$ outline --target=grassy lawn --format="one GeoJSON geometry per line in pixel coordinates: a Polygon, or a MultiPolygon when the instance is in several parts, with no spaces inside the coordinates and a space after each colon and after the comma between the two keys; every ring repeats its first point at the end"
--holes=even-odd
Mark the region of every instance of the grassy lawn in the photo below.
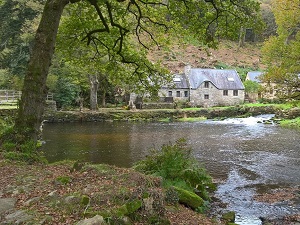
{"type": "Polygon", "coordinates": [[[10,105],[4,104],[0,104],[0,109],[17,109],[17,105],[10,105]]]}

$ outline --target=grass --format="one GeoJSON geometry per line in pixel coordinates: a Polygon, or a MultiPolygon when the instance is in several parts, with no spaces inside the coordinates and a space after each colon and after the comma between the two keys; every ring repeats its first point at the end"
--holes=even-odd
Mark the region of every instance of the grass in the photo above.
{"type": "Polygon", "coordinates": [[[178,121],[183,122],[193,122],[202,121],[208,119],[205,117],[196,117],[194,118],[190,117],[186,117],[188,118],[182,118],[178,119],[178,121]]]}
{"type": "Polygon", "coordinates": [[[17,105],[10,105],[4,104],[0,104],[0,109],[17,109],[17,105]]]}
{"type": "Polygon", "coordinates": [[[283,127],[296,128],[300,129],[300,117],[298,117],[294,119],[284,120],[280,121],[280,125],[283,127]]]}

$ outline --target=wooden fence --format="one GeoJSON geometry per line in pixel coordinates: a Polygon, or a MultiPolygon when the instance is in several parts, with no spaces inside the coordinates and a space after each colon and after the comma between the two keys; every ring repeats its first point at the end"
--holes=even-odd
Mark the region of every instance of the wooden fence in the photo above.
{"type": "MultiPolygon", "coordinates": [[[[18,101],[21,97],[22,93],[21,91],[9,90],[0,90],[0,104],[3,103],[17,103],[18,101]]],[[[53,101],[53,93],[48,93],[46,100],[53,101]]]]}

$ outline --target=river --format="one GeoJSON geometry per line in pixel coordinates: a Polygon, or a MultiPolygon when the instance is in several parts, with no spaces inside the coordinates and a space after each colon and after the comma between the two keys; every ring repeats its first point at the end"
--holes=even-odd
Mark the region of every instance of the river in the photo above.
{"type": "Polygon", "coordinates": [[[45,142],[43,150],[49,163],[66,159],[87,161],[94,163],[105,163],[123,167],[130,167],[137,161],[145,157],[151,148],[158,148],[163,144],[173,143],[180,138],[185,138],[193,150],[194,155],[206,168],[212,177],[222,181],[219,185],[216,194],[223,202],[227,203],[227,209],[235,211],[237,215],[236,223],[243,225],[261,225],[259,217],[278,216],[296,213],[300,213],[300,202],[286,202],[278,204],[270,204],[258,202],[253,199],[253,195],[269,192],[280,187],[294,187],[300,185],[300,131],[291,129],[283,128],[275,124],[265,124],[257,122],[268,119],[273,115],[261,115],[261,116],[237,119],[228,119],[221,121],[208,120],[199,122],[145,123],[119,122],[59,123],[45,123],[43,131],[43,138],[45,142]]]}

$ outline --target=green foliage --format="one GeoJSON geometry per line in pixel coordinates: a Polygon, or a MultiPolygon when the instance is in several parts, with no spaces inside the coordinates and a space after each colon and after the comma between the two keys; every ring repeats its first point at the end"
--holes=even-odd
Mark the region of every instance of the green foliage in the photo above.
{"type": "Polygon", "coordinates": [[[59,176],[61,177],[57,177],[56,180],[58,182],[64,185],[65,185],[71,182],[71,178],[67,176],[59,176]]]}
{"type": "Polygon", "coordinates": [[[29,54],[34,34],[37,21],[36,19],[39,15],[42,9],[42,5],[40,1],[36,0],[25,0],[21,1],[17,0],[6,0],[0,6],[0,22],[1,20],[0,29],[0,68],[8,69],[11,74],[15,76],[23,77],[26,71],[26,67],[29,59],[29,54]]]}
{"type": "Polygon", "coordinates": [[[294,119],[284,120],[280,121],[280,125],[283,127],[287,127],[300,129],[300,117],[298,117],[294,119]]]}
{"type": "Polygon", "coordinates": [[[200,196],[205,200],[209,199],[208,193],[208,189],[213,187],[211,178],[203,167],[200,166],[196,159],[192,156],[192,152],[191,148],[188,148],[184,139],[179,139],[175,144],[171,145],[163,145],[160,151],[155,149],[151,153],[147,158],[137,163],[134,167],[137,170],[147,174],[152,174],[158,176],[164,177],[164,183],[166,186],[170,186],[174,185],[182,187],[191,190],[191,191],[198,190],[200,196]]]}
{"type": "Polygon", "coordinates": [[[57,84],[56,91],[57,91],[55,95],[54,94],[54,99],[56,102],[58,107],[60,108],[64,108],[69,107],[76,104],[76,100],[77,100],[79,94],[79,90],[78,86],[72,83],[70,79],[66,78],[59,78],[57,84]]]}
{"type": "Polygon", "coordinates": [[[261,85],[257,82],[249,80],[245,80],[247,81],[243,82],[245,88],[245,92],[250,93],[258,93],[261,89],[261,85]]]}
{"type": "Polygon", "coordinates": [[[38,146],[36,142],[32,140],[30,140],[24,141],[24,136],[16,134],[16,131],[11,126],[7,126],[5,131],[1,134],[0,141],[1,141],[0,152],[6,159],[17,161],[21,161],[26,162],[30,164],[35,162],[46,163],[46,160],[42,152],[38,151],[38,146]]]}
{"type": "Polygon", "coordinates": [[[273,0],[272,8],[277,26],[277,35],[269,38],[264,44],[262,51],[263,59],[268,67],[267,72],[264,74],[263,81],[276,83],[278,90],[276,94],[279,98],[300,99],[300,81],[299,77],[300,65],[299,61],[300,43],[300,31],[299,27],[300,19],[299,0],[273,0]]]}

